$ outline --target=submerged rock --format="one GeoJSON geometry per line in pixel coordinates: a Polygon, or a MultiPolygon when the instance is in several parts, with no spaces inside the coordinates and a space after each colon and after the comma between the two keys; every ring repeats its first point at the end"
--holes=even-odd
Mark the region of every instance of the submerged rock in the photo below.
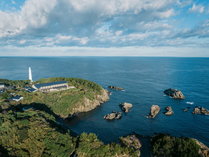
{"type": "Polygon", "coordinates": [[[116,90],[123,90],[125,89],[120,87],[114,86],[108,86],[108,88],[116,90]]]}
{"type": "Polygon", "coordinates": [[[159,113],[160,109],[161,108],[157,105],[152,105],[150,111],[150,115],[149,113],[148,118],[155,118],[155,116],[159,113]]]}
{"type": "Polygon", "coordinates": [[[170,116],[174,114],[173,110],[172,110],[171,106],[168,106],[164,109],[166,109],[166,112],[164,113],[166,116],[170,116]]]}
{"type": "Polygon", "coordinates": [[[129,112],[130,108],[132,108],[134,106],[130,103],[125,102],[121,104],[120,105],[121,109],[125,112],[129,112]]]}
{"type": "Polygon", "coordinates": [[[194,114],[198,114],[209,115],[209,110],[205,108],[201,107],[195,107],[193,113],[194,114]]]}
{"type": "Polygon", "coordinates": [[[188,111],[190,108],[191,107],[187,107],[183,109],[184,112],[188,112],[188,111]]]}
{"type": "Polygon", "coordinates": [[[109,120],[120,119],[122,117],[122,113],[120,112],[113,112],[104,116],[104,119],[109,120]]]}
{"type": "Polygon", "coordinates": [[[176,89],[172,89],[171,88],[167,89],[164,91],[165,94],[175,99],[184,99],[185,97],[181,91],[176,89]]]}
{"type": "Polygon", "coordinates": [[[133,135],[129,135],[124,137],[120,137],[120,142],[124,145],[128,147],[134,148],[136,150],[140,149],[142,146],[141,142],[140,141],[134,133],[133,135]]]}

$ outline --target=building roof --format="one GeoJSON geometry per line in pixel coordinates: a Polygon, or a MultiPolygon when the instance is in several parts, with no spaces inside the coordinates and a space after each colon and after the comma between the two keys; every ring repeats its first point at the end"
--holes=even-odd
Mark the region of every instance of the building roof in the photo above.
{"type": "Polygon", "coordinates": [[[32,92],[36,91],[36,89],[31,87],[25,87],[25,88],[28,92],[32,92]]]}
{"type": "Polygon", "coordinates": [[[55,85],[67,83],[67,81],[59,81],[55,82],[45,83],[35,84],[34,86],[39,89],[39,88],[44,87],[55,85]]]}
{"type": "Polygon", "coordinates": [[[17,95],[10,98],[13,100],[18,100],[24,97],[17,95]]]}

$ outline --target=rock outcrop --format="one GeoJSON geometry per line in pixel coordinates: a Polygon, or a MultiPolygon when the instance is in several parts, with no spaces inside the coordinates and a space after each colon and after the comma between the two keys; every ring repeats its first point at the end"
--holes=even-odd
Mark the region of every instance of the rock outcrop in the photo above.
{"type": "Polygon", "coordinates": [[[108,86],[108,88],[116,90],[123,90],[125,89],[120,87],[114,86],[108,86]]]}
{"type": "Polygon", "coordinates": [[[184,99],[185,97],[181,91],[176,89],[172,89],[171,88],[167,89],[164,91],[165,94],[175,99],[184,99]]]}
{"type": "Polygon", "coordinates": [[[155,118],[155,116],[159,113],[160,109],[161,108],[157,105],[152,105],[150,111],[150,115],[149,113],[148,118],[155,118]]]}
{"type": "Polygon", "coordinates": [[[209,115],[209,110],[205,108],[201,107],[195,107],[193,113],[194,114],[200,114],[205,115],[209,115]]]}
{"type": "Polygon", "coordinates": [[[196,143],[196,144],[200,146],[199,153],[201,157],[209,157],[209,148],[205,145],[196,139],[194,139],[196,143]]]}
{"type": "Polygon", "coordinates": [[[166,109],[166,112],[164,113],[166,116],[170,116],[174,114],[173,110],[172,110],[171,106],[168,106],[164,109],[166,109]]]}
{"type": "Polygon", "coordinates": [[[121,118],[122,117],[122,113],[120,112],[113,112],[104,116],[104,119],[109,120],[115,120],[116,119],[117,120],[121,118]]]}
{"type": "Polygon", "coordinates": [[[125,112],[129,112],[129,110],[134,106],[130,103],[125,102],[121,104],[120,105],[121,109],[125,112]]]}
{"type": "Polygon", "coordinates": [[[140,149],[142,146],[141,142],[140,141],[134,133],[133,135],[129,135],[124,137],[120,137],[120,141],[122,145],[123,144],[125,146],[133,148],[136,150],[140,149]]]}

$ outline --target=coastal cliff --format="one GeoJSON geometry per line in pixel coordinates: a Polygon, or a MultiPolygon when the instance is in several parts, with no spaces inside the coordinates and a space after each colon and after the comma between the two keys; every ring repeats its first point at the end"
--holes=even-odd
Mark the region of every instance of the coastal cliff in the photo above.
{"type": "Polygon", "coordinates": [[[73,109],[72,108],[72,113],[70,114],[74,114],[82,112],[87,112],[92,110],[99,106],[103,103],[109,100],[109,96],[107,91],[103,89],[101,90],[101,94],[95,95],[95,98],[91,100],[91,99],[84,97],[82,101],[77,103],[73,109]]]}

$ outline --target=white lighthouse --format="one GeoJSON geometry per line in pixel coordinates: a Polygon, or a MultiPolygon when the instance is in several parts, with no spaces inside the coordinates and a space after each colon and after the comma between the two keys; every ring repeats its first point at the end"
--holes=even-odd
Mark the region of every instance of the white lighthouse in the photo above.
{"type": "Polygon", "coordinates": [[[30,82],[33,82],[32,75],[32,71],[30,66],[29,69],[29,78],[30,82]]]}

